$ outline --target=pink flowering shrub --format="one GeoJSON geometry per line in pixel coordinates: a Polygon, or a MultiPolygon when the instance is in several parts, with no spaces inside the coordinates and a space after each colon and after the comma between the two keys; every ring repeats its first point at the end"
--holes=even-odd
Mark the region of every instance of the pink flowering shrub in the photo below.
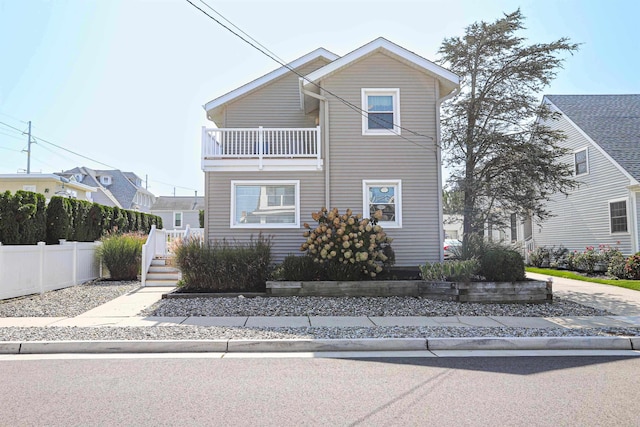
{"type": "Polygon", "coordinates": [[[386,234],[378,222],[382,212],[378,210],[371,219],[362,218],[361,214],[354,215],[350,208],[342,216],[336,208],[330,210],[324,208],[312,215],[313,220],[317,222],[316,227],[304,222],[306,230],[303,234],[306,240],[299,249],[312,258],[314,262],[325,268],[327,279],[332,280],[353,280],[374,278],[392,266],[394,262],[394,255],[391,246],[392,239],[386,234]]]}

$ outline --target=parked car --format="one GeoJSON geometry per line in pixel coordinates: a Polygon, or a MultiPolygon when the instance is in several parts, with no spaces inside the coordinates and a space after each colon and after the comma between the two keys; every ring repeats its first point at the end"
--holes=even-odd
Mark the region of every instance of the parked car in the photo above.
{"type": "Polygon", "coordinates": [[[444,254],[444,260],[457,259],[459,256],[462,244],[461,240],[453,239],[445,239],[443,248],[444,254]]]}

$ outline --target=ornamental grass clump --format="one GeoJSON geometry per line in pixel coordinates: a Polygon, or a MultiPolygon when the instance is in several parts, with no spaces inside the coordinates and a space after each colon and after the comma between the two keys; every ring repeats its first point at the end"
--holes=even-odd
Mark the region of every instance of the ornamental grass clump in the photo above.
{"type": "Polygon", "coordinates": [[[377,211],[371,219],[363,219],[361,214],[354,215],[350,208],[341,216],[337,208],[330,210],[324,208],[311,215],[318,224],[315,228],[304,222],[306,230],[303,235],[306,239],[300,249],[312,258],[313,262],[324,268],[328,280],[363,280],[373,278],[387,271],[394,264],[394,255],[391,246],[392,239],[386,234],[378,222],[383,212],[377,211]]]}
{"type": "Polygon", "coordinates": [[[104,265],[109,270],[111,280],[136,280],[141,267],[141,261],[142,247],[146,240],[146,236],[140,233],[126,233],[122,234],[113,234],[103,238],[102,244],[97,251],[98,256],[104,265]]]}
{"type": "Polygon", "coordinates": [[[272,256],[271,251],[271,238],[260,235],[256,238],[251,237],[249,241],[236,241],[218,240],[211,243],[207,243],[197,239],[188,239],[175,247],[176,262],[182,273],[182,280],[180,284],[182,292],[245,292],[250,291],[265,292],[265,284],[271,273],[272,256]]]}

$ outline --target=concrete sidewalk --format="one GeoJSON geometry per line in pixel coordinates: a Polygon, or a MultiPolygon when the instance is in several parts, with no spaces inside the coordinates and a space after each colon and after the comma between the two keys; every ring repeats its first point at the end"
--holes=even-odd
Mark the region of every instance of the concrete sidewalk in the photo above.
{"type": "MultiPolygon", "coordinates": [[[[252,327],[381,327],[385,326],[448,327],[592,328],[640,328],[640,292],[610,286],[553,277],[555,296],[572,300],[584,305],[606,310],[616,314],[611,316],[552,317],[468,316],[436,317],[403,316],[393,317],[298,316],[176,317],[139,317],[138,313],[161,299],[163,293],[171,292],[174,288],[158,287],[142,288],[73,318],[0,318],[0,327],[133,327],[196,326],[252,327]]],[[[599,337],[487,338],[415,338],[310,340],[306,339],[282,340],[143,341],[42,342],[0,343],[0,353],[14,354],[75,352],[82,353],[109,352],[234,352],[367,351],[496,350],[640,350],[640,337],[599,337]]],[[[546,276],[528,273],[528,277],[545,280],[546,276]]]]}

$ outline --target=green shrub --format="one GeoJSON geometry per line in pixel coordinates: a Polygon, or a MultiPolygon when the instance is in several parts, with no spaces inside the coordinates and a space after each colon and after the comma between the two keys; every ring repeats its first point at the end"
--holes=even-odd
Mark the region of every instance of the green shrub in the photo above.
{"type": "Polygon", "coordinates": [[[0,194],[0,242],[6,245],[30,245],[46,240],[46,222],[45,199],[43,195],[36,193],[23,191],[19,190],[13,196],[8,190],[4,193],[0,194]]]}
{"type": "Polygon", "coordinates": [[[373,218],[363,220],[361,214],[353,215],[351,209],[347,209],[345,214],[340,215],[338,209],[334,208],[330,211],[325,208],[312,214],[312,218],[319,223],[315,228],[304,222],[304,227],[308,230],[303,233],[306,240],[299,249],[309,256],[326,271],[328,280],[364,280],[373,278],[389,269],[393,264],[395,259],[391,245],[392,239],[388,237],[381,226],[377,224],[377,218],[381,215],[381,211],[376,212],[373,218]]]}
{"type": "Polygon", "coordinates": [[[538,247],[529,254],[529,263],[533,266],[539,268],[545,267],[549,267],[551,263],[551,252],[548,248],[544,247],[538,247]]]}
{"type": "Polygon", "coordinates": [[[469,282],[471,278],[477,275],[479,270],[479,262],[475,259],[471,259],[469,260],[453,260],[442,263],[435,263],[431,264],[427,262],[419,267],[422,279],[428,281],[444,281],[465,282],[469,282]]]}
{"type": "Polygon", "coordinates": [[[106,237],[102,240],[102,244],[98,249],[97,253],[104,266],[109,270],[111,280],[136,280],[140,270],[142,247],[147,237],[138,233],[127,233],[125,234],[117,234],[106,237]]]}
{"type": "Polygon", "coordinates": [[[525,279],[525,269],[524,262],[520,254],[516,250],[501,248],[493,248],[486,251],[480,258],[480,267],[479,274],[489,281],[502,282],[520,281],[525,279]]]}
{"type": "Polygon", "coordinates": [[[260,234],[257,239],[251,238],[249,242],[237,242],[231,243],[225,240],[203,245],[198,240],[190,240],[180,245],[175,249],[176,261],[182,272],[182,289],[197,292],[213,292],[264,291],[266,283],[271,271],[271,238],[265,238],[260,234]]]}
{"type": "Polygon", "coordinates": [[[199,210],[199,226],[200,228],[204,228],[204,210],[199,210]]]}
{"type": "Polygon", "coordinates": [[[274,279],[278,280],[295,281],[303,281],[322,280],[326,277],[326,273],[318,263],[314,262],[313,258],[306,255],[301,256],[289,255],[284,258],[283,262],[276,267],[273,274],[274,279]]]}
{"type": "Polygon", "coordinates": [[[71,223],[71,207],[69,201],[69,199],[57,196],[51,197],[51,199],[47,207],[46,214],[47,221],[46,244],[58,244],[60,239],[67,239],[70,237],[71,223]]]}

